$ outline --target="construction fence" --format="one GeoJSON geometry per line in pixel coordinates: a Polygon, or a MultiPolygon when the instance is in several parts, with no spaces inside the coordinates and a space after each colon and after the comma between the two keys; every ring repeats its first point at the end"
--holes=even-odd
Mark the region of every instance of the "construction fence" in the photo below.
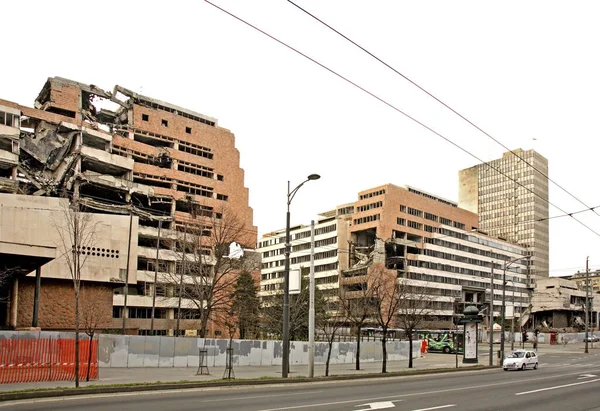
{"type": "MultiPolygon", "coordinates": [[[[75,381],[75,343],[74,334],[65,336],[53,335],[59,333],[21,332],[0,332],[0,384],[11,383],[40,382],[49,381],[75,381]]],[[[98,339],[91,340],[86,336],[81,336],[79,347],[79,379],[84,380],[88,375],[88,363],[89,365],[89,379],[98,379],[98,339]]]]}

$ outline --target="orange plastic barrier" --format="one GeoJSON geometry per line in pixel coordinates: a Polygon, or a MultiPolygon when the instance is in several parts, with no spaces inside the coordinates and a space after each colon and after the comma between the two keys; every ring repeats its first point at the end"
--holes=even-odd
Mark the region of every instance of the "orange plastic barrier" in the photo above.
{"type": "MultiPolygon", "coordinates": [[[[75,379],[75,339],[11,339],[9,340],[0,340],[0,383],[16,383],[54,381],[67,381],[75,379]]],[[[84,380],[87,374],[90,357],[90,339],[82,339],[79,343],[79,380],[84,380]]],[[[98,379],[97,340],[92,340],[91,346],[90,379],[98,379]]]]}

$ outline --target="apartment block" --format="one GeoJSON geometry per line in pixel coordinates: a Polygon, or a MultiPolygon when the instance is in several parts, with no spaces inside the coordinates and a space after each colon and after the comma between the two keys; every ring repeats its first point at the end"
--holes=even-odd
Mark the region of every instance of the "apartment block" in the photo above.
{"type": "Polygon", "coordinates": [[[528,249],[526,254],[531,256],[531,272],[534,276],[542,278],[549,276],[549,241],[548,160],[533,150],[518,149],[504,154],[500,158],[459,171],[459,206],[478,214],[479,218],[479,228],[491,235],[524,245],[528,249]]]}
{"type": "MultiPolygon", "coordinates": [[[[217,119],[159,100],[141,95],[118,85],[108,92],[92,84],[86,84],[53,76],[46,83],[36,99],[33,108],[0,99],[0,192],[40,197],[65,197],[89,213],[124,217],[128,222],[128,233],[121,233],[120,242],[125,245],[132,238],[130,275],[127,279],[121,274],[103,270],[102,274],[90,280],[110,285],[112,293],[111,312],[116,329],[125,315],[129,333],[149,333],[151,310],[155,305],[155,329],[159,334],[173,333],[178,313],[183,312],[179,330],[194,333],[197,328],[197,304],[185,298],[179,303],[178,290],[191,280],[189,269],[193,256],[184,254],[190,242],[196,244],[209,262],[211,252],[210,245],[216,230],[226,224],[227,216],[234,216],[238,228],[234,242],[251,253],[256,244],[256,228],[253,224],[253,212],[248,203],[249,193],[244,184],[244,171],[240,166],[240,154],[236,147],[233,132],[219,126],[217,119]]],[[[41,266],[42,281],[59,278],[57,273],[41,266]]],[[[210,329],[213,334],[218,332],[212,324],[210,329]]]]}

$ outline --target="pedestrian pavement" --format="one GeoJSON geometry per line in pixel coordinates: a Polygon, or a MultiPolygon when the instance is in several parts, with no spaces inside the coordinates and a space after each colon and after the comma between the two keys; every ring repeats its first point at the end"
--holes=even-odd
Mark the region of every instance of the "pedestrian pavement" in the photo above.
{"type": "MultiPolygon", "coordinates": [[[[99,368],[99,380],[80,383],[81,387],[120,384],[147,384],[159,382],[163,383],[222,381],[227,376],[225,367],[208,367],[208,374],[200,372],[195,368],[99,368]]],[[[462,355],[435,353],[428,353],[423,356],[413,360],[413,369],[418,370],[464,367],[471,367],[477,364],[462,364],[462,355]]],[[[236,380],[281,378],[281,366],[234,366],[231,377],[236,380]]],[[[355,370],[355,363],[335,364],[330,364],[329,376],[350,375],[367,375],[380,374],[382,369],[382,361],[370,362],[361,361],[359,370],[355,370]]],[[[24,383],[14,384],[0,384],[0,393],[20,390],[47,389],[63,387],[74,388],[74,382],[69,381],[24,383]]],[[[565,346],[540,345],[537,350],[540,355],[547,353],[560,354],[583,353],[584,343],[572,343],[565,346]]],[[[290,379],[308,376],[309,371],[307,365],[291,365],[288,375],[290,379]]],[[[387,372],[391,373],[408,370],[408,360],[387,362],[387,372]]],[[[479,344],[479,365],[489,365],[489,344],[479,344]]],[[[325,377],[325,364],[314,364],[314,377],[325,377]]],[[[596,343],[590,350],[600,350],[600,344],[596,343]]],[[[505,345],[506,352],[510,352],[510,343],[505,345]]],[[[494,351],[499,350],[499,344],[494,344],[494,351]]],[[[495,354],[494,356],[494,365],[498,364],[495,354]]],[[[526,344],[526,348],[531,348],[530,344],[526,344]]],[[[516,345],[515,349],[521,348],[516,345]]]]}

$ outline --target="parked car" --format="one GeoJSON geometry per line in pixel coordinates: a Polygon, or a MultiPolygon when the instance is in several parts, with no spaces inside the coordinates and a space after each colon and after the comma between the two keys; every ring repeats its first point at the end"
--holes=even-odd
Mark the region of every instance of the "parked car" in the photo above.
{"type": "MultiPolygon", "coordinates": [[[[600,338],[594,335],[588,335],[587,340],[589,342],[599,342],[600,340],[600,338]]],[[[585,343],[585,340],[584,341],[585,343]]]]}
{"type": "Polygon", "coordinates": [[[537,354],[531,350],[517,350],[512,353],[506,358],[504,359],[503,366],[504,371],[513,370],[524,370],[528,368],[538,369],[539,363],[537,354]]]}

